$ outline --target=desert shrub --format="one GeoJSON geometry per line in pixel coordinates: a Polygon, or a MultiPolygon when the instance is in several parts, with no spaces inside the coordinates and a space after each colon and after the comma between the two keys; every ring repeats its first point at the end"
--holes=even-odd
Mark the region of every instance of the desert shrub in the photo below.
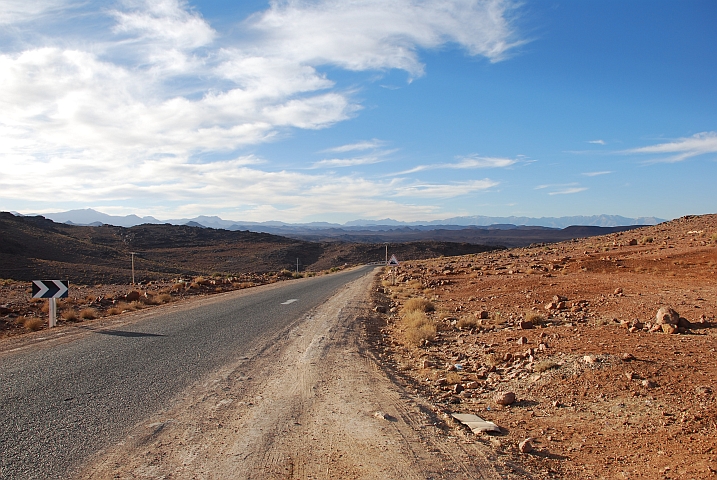
{"type": "Polygon", "coordinates": [[[314,272],[306,272],[305,276],[309,278],[317,276],[316,275],[316,273],[314,272]]]}
{"type": "Polygon", "coordinates": [[[78,316],[76,311],[72,309],[66,309],[68,310],[64,310],[61,314],[61,318],[65,320],[66,321],[76,321],[78,320],[78,316]]]}
{"type": "Polygon", "coordinates": [[[202,286],[199,284],[200,283],[194,282],[189,285],[190,290],[191,289],[198,289],[202,286]]]}
{"type": "Polygon", "coordinates": [[[146,307],[146,305],[141,302],[137,301],[136,301],[129,303],[130,309],[134,310],[138,310],[142,309],[146,307]]]}
{"type": "Polygon", "coordinates": [[[492,367],[493,366],[498,366],[500,362],[498,357],[495,353],[490,353],[485,356],[485,364],[492,367]]]}
{"type": "Polygon", "coordinates": [[[407,313],[403,317],[403,322],[406,326],[411,327],[417,327],[426,324],[430,323],[430,321],[425,313],[421,311],[412,311],[407,313]]]}
{"type": "Polygon", "coordinates": [[[195,283],[201,285],[205,284],[207,281],[203,276],[199,276],[194,278],[193,283],[195,283]]]}
{"type": "Polygon", "coordinates": [[[293,272],[291,276],[292,276],[292,278],[296,279],[300,278],[304,278],[304,275],[302,273],[298,272],[293,272]]]}
{"type": "Polygon", "coordinates": [[[172,299],[171,295],[167,293],[162,293],[154,297],[157,304],[162,304],[170,302],[172,299]]]}
{"type": "Polygon", "coordinates": [[[176,283],[171,287],[170,291],[179,292],[185,289],[186,288],[185,283],[179,282],[181,283],[176,283]]]}
{"type": "Polygon", "coordinates": [[[419,280],[412,280],[406,285],[409,287],[414,289],[419,290],[423,288],[423,285],[421,281],[419,280]]]}
{"type": "Polygon", "coordinates": [[[411,298],[405,302],[403,309],[404,312],[418,311],[423,312],[427,312],[434,311],[435,309],[434,305],[428,300],[424,298],[411,298]]]}
{"type": "Polygon", "coordinates": [[[536,312],[532,311],[530,311],[525,313],[524,319],[525,321],[530,322],[537,325],[537,324],[541,324],[545,322],[545,318],[540,314],[536,312]]]}
{"type": "Polygon", "coordinates": [[[552,360],[548,359],[544,359],[539,361],[535,363],[533,367],[533,371],[541,373],[547,371],[551,369],[556,369],[560,367],[560,364],[552,360]]]}
{"type": "Polygon", "coordinates": [[[120,307],[116,306],[114,306],[107,310],[107,314],[111,316],[121,314],[123,311],[120,307]]]}
{"type": "Polygon", "coordinates": [[[480,324],[480,320],[472,316],[468,317],[462,317],[457,321],[456,326],[461,329],[472,329],[478,327],[480,324]]]}
{"type": "Polygon", "coordinates": [[[436,327],[433,323],[428,323],[415,327],[411,327],[407,328],[405,334],[407,342],[415,346],[420,346],[425,340],[432,341],[435,339],[436,331],[436,327]]]}
{"type": "Polygon", "coordinates": [[[640,244],[644,245],[648,243],[652,243],[654,241],[653,237],[647,236],[646,236],[641,239],[640,244]]]}
{"type": "Polygon", "coordinates": [[[31,317],[23,320],[23,326],[29,331],[37,331],[42,329],[45,323],[45,321],[41,318],[35,317],[31,317]]]}
{"type": "Polygon", "coordinates": [[[97,318],[98,314],[97,310],[93,308],[85,308],[79,314],[80,318],[88,320],[97,318]]]}
{"type": "Polygon", "coordinates": [[[712,243],[717,243],[717,233],[716,233],[712,235],[710,239],[712,243]]]}

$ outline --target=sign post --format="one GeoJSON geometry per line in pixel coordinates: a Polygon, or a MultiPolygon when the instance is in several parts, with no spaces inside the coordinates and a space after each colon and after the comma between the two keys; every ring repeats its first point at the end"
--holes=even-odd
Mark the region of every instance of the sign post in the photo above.
{"type": "Polygon", "coordinates": [[[69,285],[69,281],[63,280],[33,280],[32,285],[32,298],[48,298],[49,323],[48,324],[50,329],[56,326],[57,298],[64,298],[68,297],[69,285]]]}

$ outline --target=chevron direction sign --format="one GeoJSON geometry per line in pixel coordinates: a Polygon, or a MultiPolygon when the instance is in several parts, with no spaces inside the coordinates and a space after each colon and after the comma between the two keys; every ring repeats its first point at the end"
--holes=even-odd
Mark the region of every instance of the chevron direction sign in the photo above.
{"type": "Polygon", "coordinates": [[[32,280],[32,298],[63,298],[68,297],[69,281],[61,280],[32,280]]]}

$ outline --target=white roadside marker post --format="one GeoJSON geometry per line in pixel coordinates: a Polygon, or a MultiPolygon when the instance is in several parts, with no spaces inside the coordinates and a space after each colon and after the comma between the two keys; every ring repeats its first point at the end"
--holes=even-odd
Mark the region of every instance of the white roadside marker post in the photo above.
{"type": "Polygon", "coordinates": [[[52,328],[56,326],[56,315],[57,305],[56,298],[53,297],[48,299],[49,309],[49,328],[52,328]]]}

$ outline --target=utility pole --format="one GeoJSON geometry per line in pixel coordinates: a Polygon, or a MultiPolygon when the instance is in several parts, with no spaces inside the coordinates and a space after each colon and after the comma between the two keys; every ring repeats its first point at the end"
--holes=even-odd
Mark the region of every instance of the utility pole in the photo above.
{"type": "Polygon", "coordinates": [[[299,258],[297,258],[296,261],[296,272],[298,275],[299,271],[299,258]]]}
{"type": "Polygon", "coordinates": [[[135,275],[134,260],[134,256],[138,253],[136,252],[130,252],[131,256],[132,277],[132,285],[136,284],[135,283],[135,275]]]}
{"type": "Polygon", "coordinates": [[[386,242],[385,247],[386,251],[385,256],[385,265],[388,265],[388,245],[386,242]]]}

